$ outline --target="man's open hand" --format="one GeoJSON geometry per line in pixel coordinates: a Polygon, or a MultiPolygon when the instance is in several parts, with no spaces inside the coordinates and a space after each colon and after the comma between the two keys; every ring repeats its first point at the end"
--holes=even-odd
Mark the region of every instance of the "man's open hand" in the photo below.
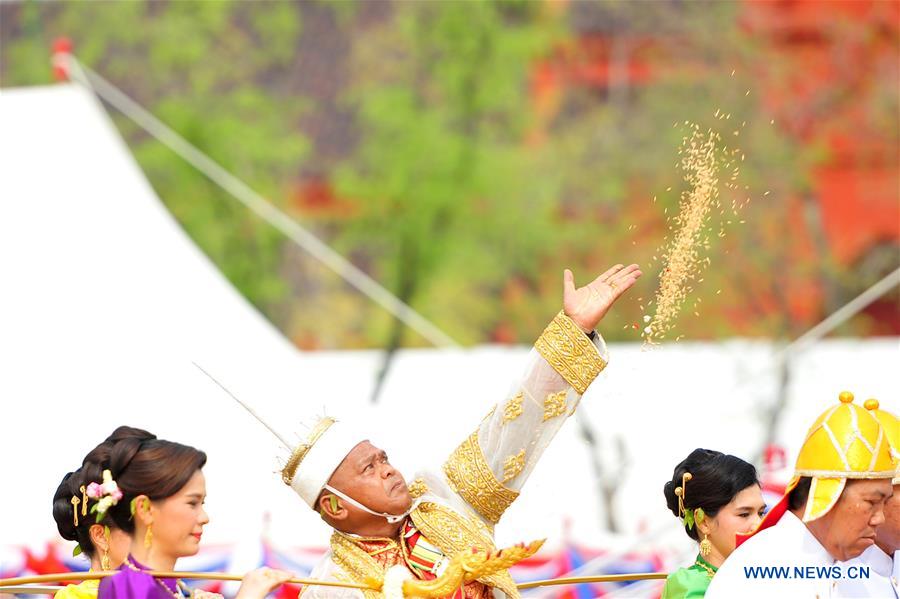
{"type": "Polygon", "coordinates": [[[584,287],[575,288],[573,273],[567,268],[564,272],[564,283],[563,304],[565,314],[575,322],[583,331],[588,332],[594,330],[610,308],[621,295],[635,283],[642,273],[636,263],[625,267],[620,264],[611,268],[584,287]]]}

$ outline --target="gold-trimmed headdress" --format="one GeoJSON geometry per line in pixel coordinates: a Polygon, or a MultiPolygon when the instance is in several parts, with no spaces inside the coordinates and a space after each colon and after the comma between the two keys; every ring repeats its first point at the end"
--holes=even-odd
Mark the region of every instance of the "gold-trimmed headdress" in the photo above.
{"type": "Polygon", "coordinates": [[[864,406],[879,422],[884,430],[885,434],[890,445],[891,455],[895,462],[895,473],[891,484],[896,485],[900,484],[900,419],[890,412],[881,409],[878,399],[869,399],[864,402],[864,406]]]}
{"type": "Polygon", "coordinates": [[[335,419],[330,417],[323,417],[314,425],[305,442],[298,444],[291,454],[282,471],[282,479],[286,484],[290,486],[296,472],[297,468],[309,451],[329,427],[335,423],[335,419]]]}
{"type": "Polygon", "coordinates": [[[333,473],[352,449],[366,438],[345,423],[334,418],[326,416],[319,419],[311,428],[305,440],[295,447],[281,472],[283,481],[295,491],[311,508],[315,509],[317,498],[333,473]]]}
{"type": "Polygon", "coordinates": [[[850,391],[842,391],[839,396],[839,404],[829,408],[819,416],[810,428],[798,455],[794,474],[786,487],[784,497],[771,508],[755,530],[749,534],[737,533],[737,546],[757,533],[775,525],[788,509],[790,494],[797,486],[802,477],[810,477],[811,483],[802,517],[803,522],[810,522],[827,514],[838,501],[849,479],[893,479],[896,473],[895,465],[887,435],[878,418],[868,409],[853,404],[854,396],[850,391]]]}
{"type": "Polygon", "coordinates": [[[807,503],[802,519],[805,523],[827,514],[840,497],[848,479],[864,479],[893,478],[895,471],[888,440],[880,423],[869,411],[853,403],[854,395],[847,390],[839,395],[840,403],[824,411],[810,428],[797,459],[792,487],[800,477],[812,477],[807,503]]]}

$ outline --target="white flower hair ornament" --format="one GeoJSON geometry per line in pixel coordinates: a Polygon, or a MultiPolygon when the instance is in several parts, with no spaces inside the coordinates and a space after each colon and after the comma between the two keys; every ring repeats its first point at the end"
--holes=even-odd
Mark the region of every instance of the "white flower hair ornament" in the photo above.
{"type": "Polygon", "coordinates": [[[96,513],[96,522],[100,523],[110,507],[117,505],[118,501],[122,499],[124,495],[113,478],[109,469],[102,471],[103,480],[102,485],[92,481],[86,488],[86,493],[87,497],[97,500],[97,503],[91,507],[91,513],[96,513]]]}

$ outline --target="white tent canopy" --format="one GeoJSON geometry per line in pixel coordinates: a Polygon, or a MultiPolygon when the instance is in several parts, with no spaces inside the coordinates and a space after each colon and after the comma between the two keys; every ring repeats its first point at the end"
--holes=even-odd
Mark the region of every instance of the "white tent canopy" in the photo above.
{"type": "MultiPolygon", "coordinates": [[[[50,508],[52,495],[64,473],[77,467],[85,453],[121,423],[145,428],[164,438],[194,445],[207,451],[208,510],[212,518],[203,542],[230,542],[259,537],[268,512],[270,539],[285,545],[324,546],[329,531],[279,479],[277,457],[287,455],[276,440],[191,364],[200,363],[290,439],[303,432],[301,422],[324,412],[363,419],[397,466],[410,477],[419,466],[439,463],[476,425],[493,402],[502,399],[528,348],[484,347],[466,351],[402,351],[383,391],[384,403],[374,412],[367,405],[380,357],[377,352],[298,352],[233,289],[165,210],[100,105],[78,85],[4,90],[0,95],[0,393],[2,404],[0,513],[6,514],[0,546],[39,545],[56,535],[50,508]]],[[[722,343],[678,344],[643,353],[637,344],[612,346],[610,368],[588,392],[581,406],[599,433],[608,469],[617,470],[616,437],[627,450],[614,514],[626,534],[670,523],[666,543],[687,546],[662,498],[662,487],[675,466],[693,448],[702,446],[750,457],[764,437],[759,413],[773,398],[772,345],[764,342],[731,341],[722,343]]],[[[573,539],[592,546],[604,543],[600,511],[586,448],[571,422],[565,426],[497,531],[501,544],[549,536],[553,545],[567,529],[573,539]]],[[[900,345],[897,339],[824,341],[796,359],[789,404],[779,435],[792,456],[814,417],[844,389],[881,398],[886,407],[898,408],[900,345]]]]}

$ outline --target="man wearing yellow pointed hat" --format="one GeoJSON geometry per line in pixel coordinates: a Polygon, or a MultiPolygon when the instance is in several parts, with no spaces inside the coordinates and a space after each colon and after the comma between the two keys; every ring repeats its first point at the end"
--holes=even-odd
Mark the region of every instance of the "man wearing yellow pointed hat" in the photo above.
{"type": "Polygon", "coordinates": [[[893,480],[893,495],[886,503],[884,510],[885,521],[877,528],[875,544],[867,549],[858,557],[841,565],[845,568],[864,566],[868,568],[866,576],[847,578],[838,583],[840,597],[882,597],[888,599],[900,599],[900,421],[894,414],[882,409],[878,400],[870,399],[863,404],[878,420],[886,434],[897,466],[893,480]]]}
{"type": "MultiPolygon", "coordinates": [[[[312,572],[312,578],[372,585],[381,591],[312,586],[305,588],[304,599],[333,598],[368,599],[398,597],[405,579],[414,579],[422,587],[446,575],[445,570],[468,553],[494,551],[493,528],[513,502],[548,444],[577,406],[583,393],[608,363],[607,348],[595,328],[615,301],[641,276],[637,265],[617,265],[584,287],[576,288],[571,271],[564,272],[563,307],[536,342],[523,375],[438,470],[422,472],[408,485],[390,463],[385,452],[369,443],[367,434],[354,430],[349,423],[327,418],[316,424],[307,440],[294,450],[282,473],[284,481],[334,529],[330,550],[312,572]]],[[[415,595],[456,599],[501,599],[520,596],[506,568],[474,575],[467,577],[454,588],[415,595]]]]}
{"type": "Polygon", "coordinates": [[[884,521],[884,508],[893,491],[891,482],[895,471],[887,435],[873,413],[853,403],[853,394],[843,391],[838,404],[827,409],[810,428],[797,459],[794,476],[788,486],[784,497],[771,509],[755,532],[744,539],[739,535],[737,548],[717,572],[704,596],[708,599],[766,598],[821,599],[841,596],[836,586],[841,578],[856,574],[844,570],[839,562],[853,559],[875,543],[876,530],[884,521]]]}

